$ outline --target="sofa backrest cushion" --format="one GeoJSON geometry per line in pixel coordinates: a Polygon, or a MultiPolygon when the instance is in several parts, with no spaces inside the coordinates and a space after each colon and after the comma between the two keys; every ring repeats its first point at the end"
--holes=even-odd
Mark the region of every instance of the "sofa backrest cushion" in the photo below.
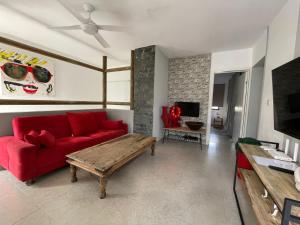
{"type": "Polygon", "coordinates": [[[14,135],[17,139],[24,140],[24,135],[28,133],[32,130],[39,132],[42,130],[47,130],[57,138],[68,137],[72,135],[71,129],[66,115],[50,115],[46,116],[41,116],[19,117],[15,117],[12,122],[14,135]]]}
{"type": "Polygon", "coordinates": [[[98,130],[99,129],[95,118],[95,114],[92,112],[83,112],[79,113],[67,113],[67,116],[71,127],[72,133],[75,136],[83,136],[87,134],[90,134],[98,130]]]}
{"type": "Polygon", "coordinates": [[[102,123],[102,127],[105,129],[109,130],[113,130],[122,129],[122,127],[123,121],[121,120],[114,120],[116,121],[110,120],[104,120],[102,123]]]}
{"type": "Polygon", "coordinates": [[[102,123],[107,120],[107,112],[103,111],[99,112],[94,112],[95,117],[97,124],[98,128],[101,129],[103,128],[103,124],[102,123]]]}

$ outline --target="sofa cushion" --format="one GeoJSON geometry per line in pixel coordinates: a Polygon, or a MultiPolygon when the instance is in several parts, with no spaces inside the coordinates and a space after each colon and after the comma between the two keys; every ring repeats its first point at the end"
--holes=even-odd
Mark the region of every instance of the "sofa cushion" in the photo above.
{"type": "Polygon", "coordinates": [[[20,140],[24,140],[24,135],[31,131],[31,130],[35,130],[39,132],[44,129],[50,132],[57,138],[71,136],[71,131],[69,123],[66,115],[50,115],[46,116],[40,116],[20,117],[16,117],[12,120],[14,136],[20,140]]]}
{"type": "Polygon", "coordinates": [[[55,136],[50,133],[50,132],[46,130],[42,130],[40,134],[39,134],[37,138],[39,143],[42,148],[50,148],[54,146],[55,146],[55,136]]]}
{"type": "Polygon", "coordinates": [[[107,113],[104,111],[100,111],[102,112],[94,112],[94,115],[99,129],[103,128],[102,127],[102,122],[106,120],[107,120],[107,113]]]}
{"type": "Polygon", "coordinates": [[[71,153],[94,145],[97,144],[92,138],[80,136],[81,137],[67,137],[59,139],[56,140],[56,144],[60,150],[62,152],[66,155],[71,153]]]}
{"type": "Polygon", "coordinates": [[[109,120],[103,120],[102,123],[102,129],[109,130],[115,130],[120,129],[122,128],[122,124],[123,124],[122,120],[115,120],[117,121],[109,120]]]}
{"type": "Polygon", "coordinates": [[[30,131],[26,134],[24,136],[24,141],[31,144],[38,146],[40,145],[39,138],[38,139],[39,133],[37,131],[33,130],[30,131]]]}
{"type": "Polygon", "coordinates": [[[102,130],[98,131],[95,133],[89,135],[89,137],[90,137],[99,143],[107,141],[111,139],[116,138],[125,134],[125,131],[123,129],[120,129],[116,130],[102,130]]]}
{"type": "Polygon", "coordinates": [[[90,112],[84,112],[82,113],[67,113],[68,119],[74,136],[81,136],[95,132],[98,128],[97,123],[95,118],[94,113],[90,112]]]}

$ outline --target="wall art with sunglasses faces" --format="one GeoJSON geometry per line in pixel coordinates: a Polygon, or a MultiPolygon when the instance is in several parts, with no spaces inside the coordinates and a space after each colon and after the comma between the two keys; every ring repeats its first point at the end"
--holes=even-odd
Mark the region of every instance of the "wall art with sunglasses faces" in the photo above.
{"type": "Polygon", "coordinates": [[[0,47],[0,61],[1,83],[1,91],[3,95],[20,96],[54,96],[54,72],[53,63],[41,58],[22,53],[22,52],[5,49],[0,47]]]}

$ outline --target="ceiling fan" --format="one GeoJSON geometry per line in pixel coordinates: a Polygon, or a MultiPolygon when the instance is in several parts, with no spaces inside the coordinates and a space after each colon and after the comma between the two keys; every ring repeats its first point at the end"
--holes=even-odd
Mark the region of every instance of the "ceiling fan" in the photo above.
{"type": "Polygon", "coordinates": [[[80,21],[81,25],[63,26],[53,27],[49,27],[50,29],[59,30],[82,30],[86,33],[90,35],[93,35],[98,42],[105,48],[106,48],[110,47],[106,40],[101,36],[99,32],[100,30],[111,31],[121,32],[124,31],[124,27],[117,26],[113,25],[98,25],[91,19],[91,15],[95,8],[94,6],[88,3],[84,3],[83,6],[84,11],[88,13],[88,18],[84,18],[80,13],[75,10],[70,6],[63,0],[58,0],[58,2],[76,18],[80,21]]]}

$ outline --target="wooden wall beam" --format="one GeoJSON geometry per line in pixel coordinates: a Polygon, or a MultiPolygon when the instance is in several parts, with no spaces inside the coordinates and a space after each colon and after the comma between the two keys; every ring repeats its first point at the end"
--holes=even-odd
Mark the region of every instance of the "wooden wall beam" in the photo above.
{"type": "Polygon", "coordinates": [[[0,37],[0,42],[5,44],[9,45],[26,50],[40,54],[46,56],[57,59],[63,61],[73,64],[88,68],[89,69],[90,69],[102,72],[103,70],[102,68],[98,67],[73,59],[67,57],[54,53],[38,48],[9,39],[8,38],[0,37]]]}
{"type": "Polygon", "coordinates": [[[106,72],[113,72],[126,71],[131,70],[131,66],[127,66],[125,67],[111,68],[106,70],[106,72]]]}
{"type": "Polygon", "coordinates": [[[107,69],[107,56],[103,56],[103,89],[102,87],[103,91],[103,107],[105,110],[107,103],[107,71],[106,73],[107,69]]]}
{"type": "Polygon", "coordinates": [[[0,99],[0,105],[102,105],[103,103],[104,102],[96,101],[76,101],[58,100],[25,100],[19,99],[21,100],[15,99],[0,99]]]}
{"type": "Polygon", "coordinates": [[[120,105],[129,106],[132,104],[129,102],[117,102],[109,101],[108,100],[107,105],[120,105]]]}
{"type": "Polygon", "coordinates": [[[133,49],[131,52],[131,63],[130,68],[131,66],[130,77],[130,103],[131,103],[130,105],[130,109],[133,110],[134,108],[134,67],[135,53],[133,49]]]}

